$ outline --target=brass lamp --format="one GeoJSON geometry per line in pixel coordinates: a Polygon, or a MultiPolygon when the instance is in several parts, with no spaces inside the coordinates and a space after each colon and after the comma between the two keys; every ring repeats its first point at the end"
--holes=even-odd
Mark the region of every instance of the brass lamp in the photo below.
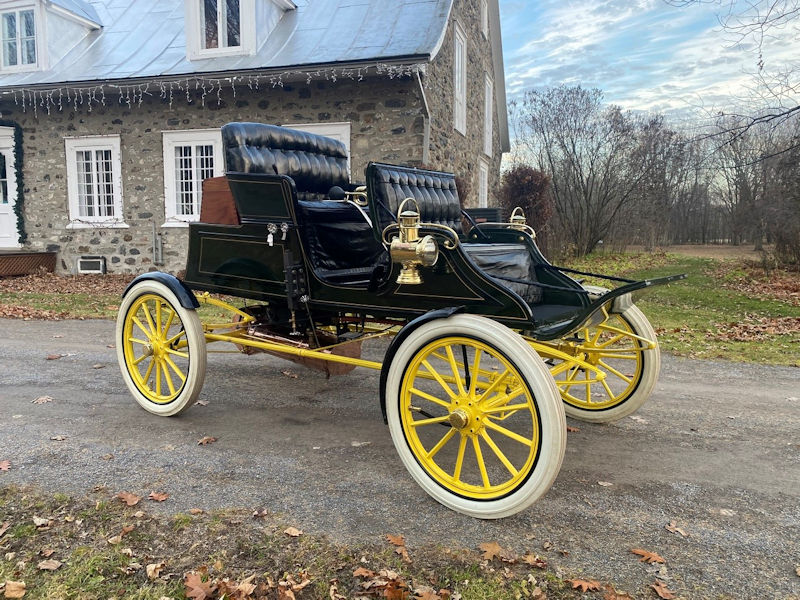
{"type": "Polygon", "coordinates": [[[522,207],[517,206],[513,211],[510,217],[510,224],[512,228],[522,231],[529,231],[533,238],[536,238],[534,230],[527,225],[527,221],[522,207]]]}
{"type": "Polygon", "coordinates": [[[390,254],[393,262],[402,264],[402,268],[397,280],[397,284],[416,285],[421,284],[422,280],[419,273],[419,266],[429,267],[434,266],[438,259],[438,246],[434,238],[429,235],[419,238],[420,215],[418,206],[414,198],[406,198],[401,204],[398,211],[398,220],[400,235],[392,240],[390,247],[390,254]],[[404,209],[405,205],[410,202],[414,203],[416,210],[404,209]]]}

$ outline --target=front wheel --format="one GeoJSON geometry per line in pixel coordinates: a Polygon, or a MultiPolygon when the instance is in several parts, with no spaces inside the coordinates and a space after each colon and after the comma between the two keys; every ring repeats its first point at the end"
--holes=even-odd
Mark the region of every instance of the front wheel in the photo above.
{"type": "Polygon", "coordinates": [[[390,367],[386,391],[386,407],[391,436],[402,461],[414,479],[433,498],[453,510],[476,517],[489,519],[509,516],[531,505],[549,489],[558,474],[565,449],[566,427],[563,407],[553,380],[540,357],[519,335],[495,321],[474,315],[456,315],[426,323],[411,333],[399,348],[390,367]]]}
{"type": "Polygon", "coordinates": [[[178,299],[166,285],[157,281],[145,280],[134,285],[126,295],[120,307],[116,325],[116,346],[118,360],[125,383],[140,406],[149,412],[162,416],[172,416],[178,414],[193,404],[200,392],[204,381],[207,355],[202,325],[196,311],[182,307],[178,299]]]}
{"type": "Polygon", "coordinates": [[[595,327],[587,327],[577,332],[574,341],[567,342],[576,355],[605,373],[605,378],[600,380],[576,366],[560,373],[556,379],[568,416],[587,422],[604,423],[616,421],[633,413],[645,403],[654,388],[660,372],[661,359],[655,332],[645,316],[635,305],[618,314],[605,312],[605,320],[595,327]]]}

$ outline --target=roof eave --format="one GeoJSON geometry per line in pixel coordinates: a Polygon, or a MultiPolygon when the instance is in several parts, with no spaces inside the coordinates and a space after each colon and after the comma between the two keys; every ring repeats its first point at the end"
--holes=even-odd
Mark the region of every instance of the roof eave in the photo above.
{"type": "Polygon", "coordinates": [[[102,24],[94,20],[78,14],[59,5],[50,2],[48,5],[48,9],[64,17],[74,21],[90,29],[96,30],[102,28],[102,24]]]}

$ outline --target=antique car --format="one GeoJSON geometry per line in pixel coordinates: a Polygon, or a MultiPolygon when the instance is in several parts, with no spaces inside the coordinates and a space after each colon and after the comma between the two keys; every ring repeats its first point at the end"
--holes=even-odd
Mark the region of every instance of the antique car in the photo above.
{"type": "Polygon", "coordinates": [[[684,277],[679,275],[644,282],[578,272],[549,264],[536,246],[535,233],[517,209],[508,223],[476,223],[463,214],[453,174],[379,163],[367,165],[365,186],[349,182],[347,151],[342,143],[325,137],[265,124],[231,123],[222,128],[226,175],[221,181],[207,180],[200,223],[191,224],[186,273],[182,280],[161,271],[139,275],[126,290],[116,323],[117,352],[123,378],[138,404],[155,415],[175,416],[195,403],[204,381],[208,344],[228,341],[244,352],[268,352],[338,376],[360,366],[380,371],[378,400],[398,454],[413,478],[436,500],[457,511],[481,518],[507,517],[529,506],[547,491],[558,474],[567,441],[565,415],[593,422],[613,421],[632,413],[645,402],[658,377],[660,361],[655,332],[631,299],[636,292],[684,277]],[[382,362],[361,357],[363,341],[388,337],[382,362]],[[197,309],[206,303],[231,314],[220,324],[200,319],[197,309]],[[573,277],[591,275],[621,285],[613,289],[585,286],[573,277]],[[219,295],[243,299],[240,307],[223,300],[219,295]]]}

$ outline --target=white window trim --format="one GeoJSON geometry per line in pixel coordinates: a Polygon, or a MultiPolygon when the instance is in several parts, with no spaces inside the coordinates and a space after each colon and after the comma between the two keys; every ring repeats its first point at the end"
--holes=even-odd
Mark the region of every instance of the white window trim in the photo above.
{"type": "Polygon", "coordinates": [[[342,138],[341,140],[345,145],[347,152],[348,175],[350,174],[351,152],[351,122],[330,122],[314,123],[292,124],[284,124],[283,127],[294,129],[337,139],[342,138]]]}
{"type": "Polygon", "coordinates": [[[489,170],[491,165],[483,158],[479,158],[478,181],[478,208],[484,208],[488,207],[489,170]]]}
{"type": "Polygon", "coordinates": [[[255,0],[240,0],[240,11],[241,15],[240,24],[241,45],[233,47],[207,48],[202,48],[202,25],[200,0],[184,0],[185,14],[187,53],[188,60],[200,60],[209,58],[229,56],[252,55],[256,53],[256,13],[255,0]]]}
{"type": "Polygon", "coordinates": [[[490,157],[493,155],[493,111],[494,85],[492,80],[487,72],[485,76],[484,101],[484,154],[490,157]]]}
{"type": "Polygon", "coordinates": [[[481,14],[480,16],[481,20],[481,31],[484,39],[488,39],[489,35],[489,21],[488,0],[481,0],[480,8],[481,14]]]}
{"type": "Polygon", "coordinates": [[[99,135],[97,136],[73,137],[64,137],[67,172],[69,215],[70,220],[66,227],[68,229],[112,228],[129,228],[123,218],[122,182],[121,177],[121,152],[120,135],[99,135]],[[79,209],[78,177],[75,153],[81,150],[108,150],[112,151],[112,178],[114,210],[116,217],[96,217],[80,216],[79,209]]]}
{"type": "Polygon", "coordinates": [[[45,42],[46,38],[46,19],[42,2],[32,2],[29,0],[12,1],[4,3],[0,9],[0,14],[28,10],[34,10],[34,22],[36,54],[36,62],[32,64],[19,64],[15,66],[4,67],[2,63],[2,55],[3,49],[0,47],[0,74],[5,73],[30,72],[45,69],[47,63],[45,53],[47,45],[45,42]]]}
{"type": "Polygon", "coordinates": [[[467,97],[467,39],[463,30],[457,22],[454,28],[453,61],[453,85],[454,129],[462,134],[466,135],[466,125],[467,119],[466,115],[467,97]],[[460,63],[462,67],[460,75],[458,69],[459,62],[458,57],[460,42],[462,50],[460,63]]]}
{"type": "Polygon", "coordinates": [[[174,149],[176,145],[199,144],[205,144],[212,145],[214,149],[214,177],[224,175],[224,162],[221,129],[196,129],[194,130],[162,130],[164,181],[164,195],[165,221],[161,227],[188,227],[189,223],[199,221],[200,213],[192,215],[177,215],[176,204],[177,204],[174,149]]]}

